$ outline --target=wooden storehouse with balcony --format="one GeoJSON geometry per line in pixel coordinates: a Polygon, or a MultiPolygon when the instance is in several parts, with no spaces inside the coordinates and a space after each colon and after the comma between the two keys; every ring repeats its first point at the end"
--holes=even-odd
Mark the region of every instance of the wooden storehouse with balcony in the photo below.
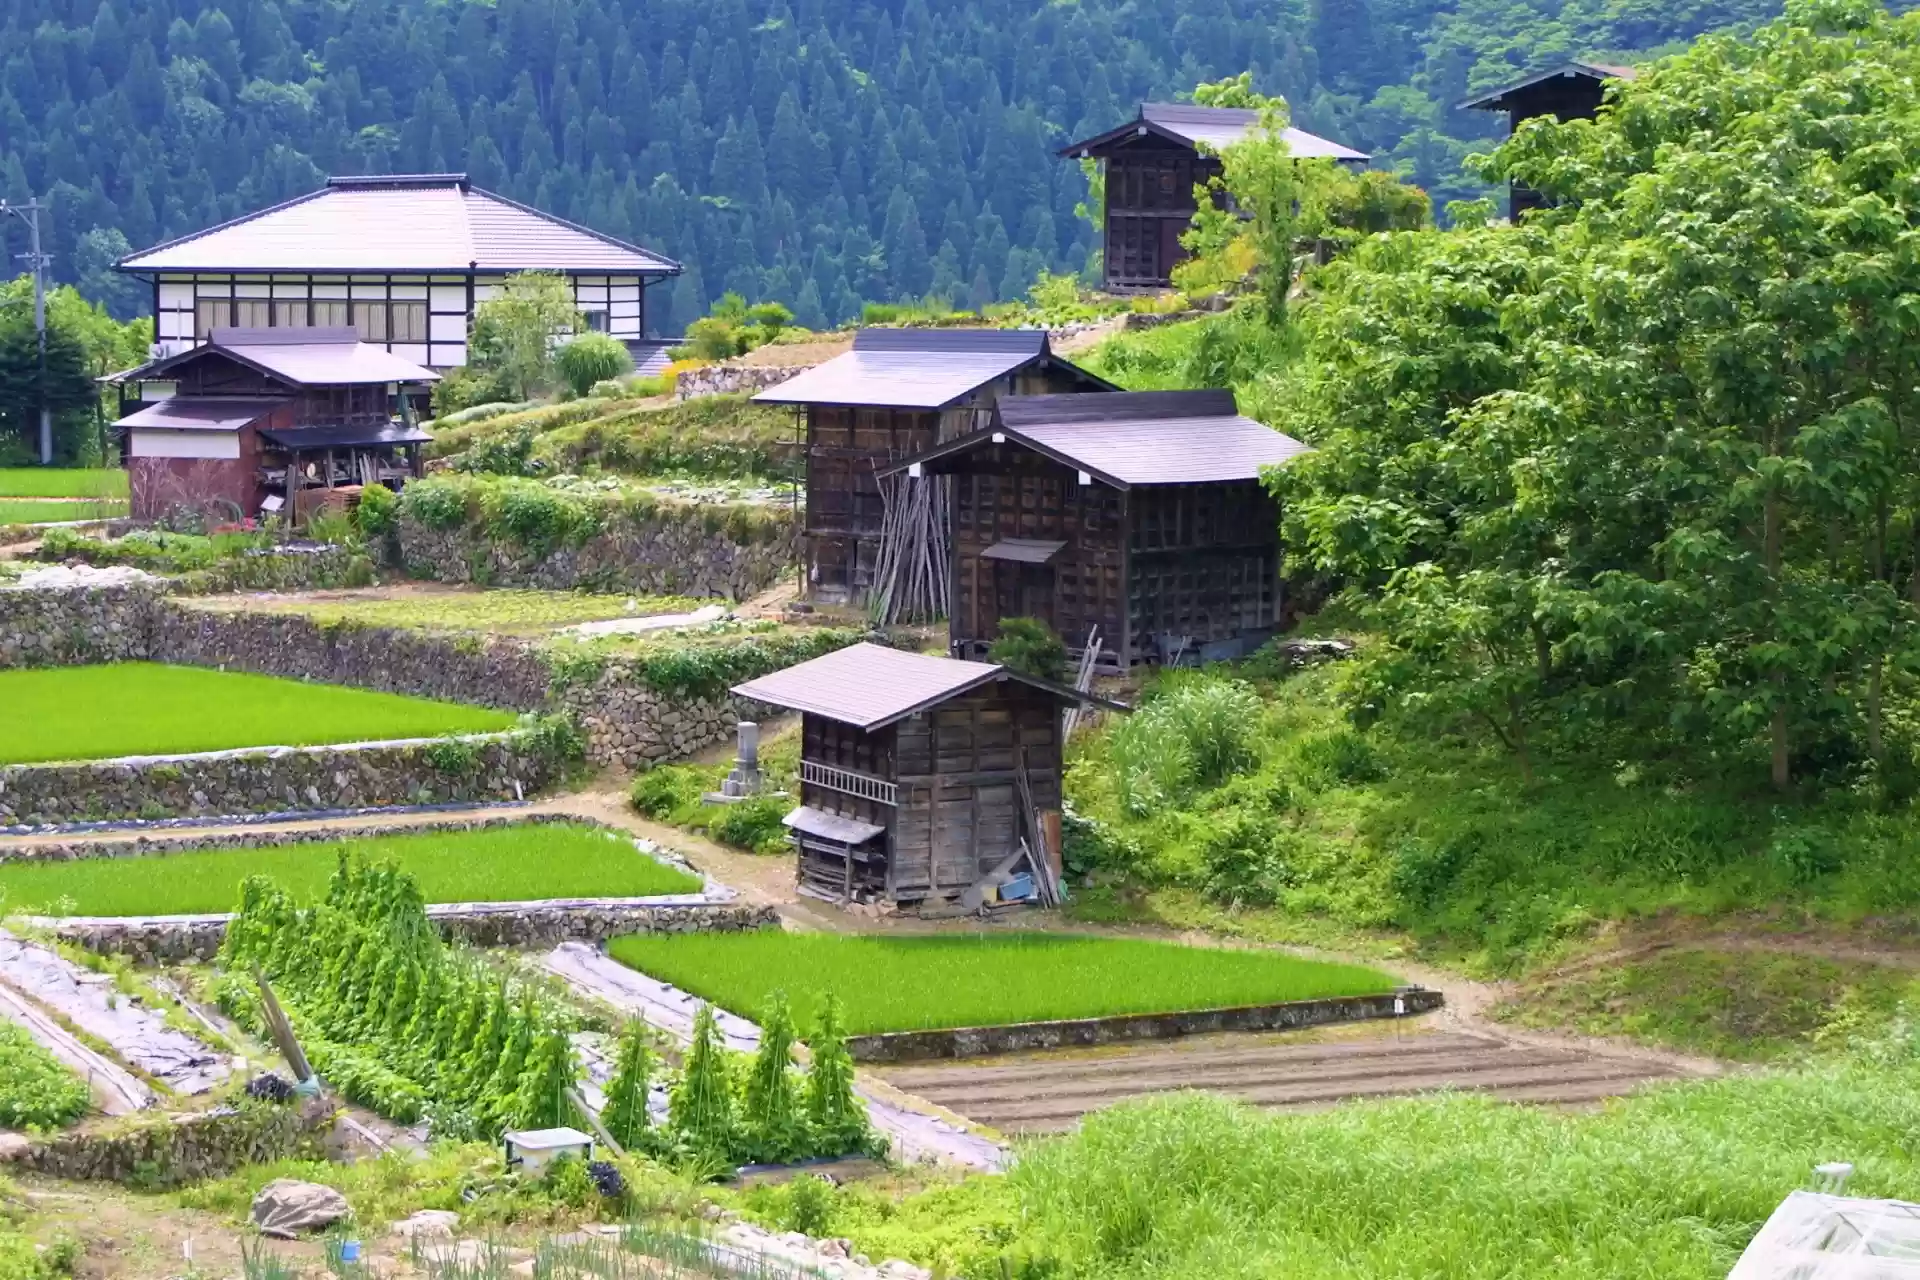
{"type": "Polygon", "coordinates": [[[801,891],[831,900],[918,903],[957,899],[986,878],[1019,863],[1023,844],[1040,863],[1057,856],[1061,797],[1063,704],[1079,701],[1124,708],[993,664],[949,659],[861,643],[734,687],[735,695],[802,714],[799,804],[785,818],[796,850],[801,891]]]}
{"type": "MultiPolygon", "coordinates": [[[[1164,103],[1143,103],[1135,120],[1060,150],[1063,157],[1097,160],[1103,166],[1105,196],[1103,249],[1104,285],[1111,292],[1158,291],[1172,286],[1172,269],[1188,256],[1180,241],[1196,210],[1195,189],[1223,172],[1216,152],[1245,139],[1259,125],[1258,111],[1164,103]]],[[[1365,166],[1369,155],[1291,127],[1283,132],[1292,155],[1301,159],[1326,159],[1353,166],[1365,166]]]]}
{"type": "Polygon", "coordinates": [[[901,485],[881,482],[880,472],[892,462],[987,425],[997,400],[1004,395],[1112,390],[1111,384],[1053,355],[1045,330],[869,329],[856,332],[853,349],[754,396],[757,403],[792,405],[804,417],[806,582],[808,597],[827,604],[867,604],[877,592],[886,620],[935,618],[946,613],[946,538],[935,508],[908,506],[901,485]]]}
{"type": "MultiPolygon", "coordinates": [[[[1637,74],[1634,68],[1622,65],[1587,62],[1570,62],[1559,67],[1543,71],[1457,104],[1456,109],[1506,112],[1510,134],[1525,122],[1542,116],[1561,121],[1596,118],[1611,82],[1633,80],[1637,74]]],[[[1509,215],[1512,219],[1547,203],[1540,194],[1519,184],[1510,186],[1509,215]]]]}
{"type": "Polygon", "coordinates": [[[1009,616],[1035,617],[1046,623],[1077,653],[1099,644],[1097,667],[1111,672],[1142,663],[1231,659],[1253,649],[1275,634],[1282,612],[1277,504],[1260,483],[1261,472],[1305,452],[1305,445],[1239,414],[1231,391],[1204,390],[1002,398],[989,429],[949,441],[894,465],[912,484],[945,477],[953,539],[951,652],[962,659],[984,654],[1009,616]]]}
{"type": "Polygon", "coordinates": [[[153,520],[187,507],[215,521],[275,513],[300,521],[319,503],[344,499],[334,491],[378,483],[397,490],[421,471],[420,447],[431,438],[412,424],[437,374],[372,344],[361,343],[352,328],[212,329],[206,343],[115,376],[130,409],[116,422],[130,474],[131,512],[136,519],[153,520]]]}

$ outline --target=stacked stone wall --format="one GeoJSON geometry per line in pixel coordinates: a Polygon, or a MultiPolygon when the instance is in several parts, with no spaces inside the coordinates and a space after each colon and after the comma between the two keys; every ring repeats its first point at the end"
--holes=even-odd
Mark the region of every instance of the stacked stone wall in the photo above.
{"type": "Polygon", "coordinates": [[[150,656],[152,631],[156,618],[165,607],[162,592],[144,584],[48,590],[0,586],[0,669],[31,666],[69,665],[143,659],[150,656]]]}

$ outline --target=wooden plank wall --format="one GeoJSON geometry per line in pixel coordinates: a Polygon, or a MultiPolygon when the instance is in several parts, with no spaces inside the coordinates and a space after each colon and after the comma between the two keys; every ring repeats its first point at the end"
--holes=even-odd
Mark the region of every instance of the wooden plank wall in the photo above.
{"type": "Polygon", "coordinates": [[[1084,645],[1091,626],[1099,625],[1106,640],[1116,643],[1124,612],[1121,494],[1102,484],[1079,485],[1076,472],[1016,445],[989,445],[970,454],[963,470],[954,473],[955,603],[950,635],[955,644],[977,647],[995,638],[1001,618],[1038,613],[1073,647],[1084,645]],[[1069,544],[1046,565],[1034,566],[982,558],[980,553],[1004,538],[1058,540],[1069,544]]]}
{"type": "Polygon", "coordinates": [[[806,513],[810,592],[816,599],[833,603],[862,601],[871,585],[885,511],[875,473],[878,466],[936,444],[942,416],[934,412],[881,408],[809,406],[806,513]]]}
{"type": "MultiPolygon", "coordinates": [[[[894,777],[895,729],[892,725],[869,733],[820,716],[803,714],[801,759],[890,780],[894,777]]],[[[897,832],[901,812],[895,807],[830,788],[803,782],[800,787],[800,804],[897,832]]],[[[803,847],[801,854],[801,874],[824,885],[839,886],[845,868],[840,858],[823,859],[803,847]]],[[[884,888],[883,864],[855,873],[854,887],[876,890],[884,888]]]]}
{"type": "Polygon", "coordinates": [[[1155,637],[1163,633],[1190,637],[1196,645],[1275,627],[1279,616],[1278,507],[1257,481],[1231,484],[1140,487],[1132,493],[1129,600],[1134,661],[1153,657],[1155,637]]]}
{"type": "Polygon", "coordinates": [[[1003,681],[951,700],[898,725],[898,780],[902,788],[900,824],[895,832],[891,875],[894,896],[903,901],[958,894],[1015,850],[1022,833],[1016,777],[1017,746],[1024,746],[1036,806],[1043,810],[1059,808],[1061,795],[1060,704],[1053,696],[1014,681],[1003,681]]]}

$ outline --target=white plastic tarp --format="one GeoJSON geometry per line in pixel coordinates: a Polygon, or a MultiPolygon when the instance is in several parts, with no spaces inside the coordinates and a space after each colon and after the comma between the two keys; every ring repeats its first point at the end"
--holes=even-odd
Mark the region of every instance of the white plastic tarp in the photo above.
{"type": "Polygon", "coordinates": [[[1796,1190],[1775,1210],[1730,1272],[1727,1280],[1920,1280],[1920,1205],[1903,1201],[1863,1199],[1796,1190]]]}

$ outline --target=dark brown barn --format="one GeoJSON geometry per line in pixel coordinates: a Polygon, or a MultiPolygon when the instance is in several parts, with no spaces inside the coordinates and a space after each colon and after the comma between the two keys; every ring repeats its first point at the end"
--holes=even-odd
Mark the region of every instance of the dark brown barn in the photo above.
{"type": "Polygon", "coordinates": [[[1042,831],[1049,849],[1056,838],[1061,797],[1062,702],[1091,699],[996,665],[918,654],[862,643],[737,686],[734,694],[803,714],[800,803],[785,819],[796,847],[801,888],[808,893],[840,901],[884,899],[906,903],[954,898],[1015,858],[1023,841],[1033,850],[1042,831]]]}
{"type": "MultiPolygon", "coordinates": [[[[1196,209],[1194,188],[1221,174],[1220,160],[1200,150],[1204,146],[1215,152],[1245,139],[1258,123],[1260,114],[1255,110],[1144,102],[1133,121],[1060,150],[1060,156],[1101,161],[1106,172],[1103,254],[1105,287],[1112,292],[1152,291],[1170,288],[1172,269],[1188,255],[1179,242],[1196,209]]],[[[1364,166],[1369,155],[1290,127],[1284,133],[1293,156],[1364,166]]]]}
{"type": "MultiPolygon", "coordinates": [[[[1570,62],[1556,69],[1545,71],[1457,104],[1457,108],[1506,112],[1509,118],[1509,134],[1525,121],[1544,116],[1563,121],[1596,118],[1610,81],[1634,79],[1637,73],[1633,67],[1600,63],[1570,62]]],[[[1546,203],[1538,193],[1516,183],[1510,189],[1509,212],[1511,219],[1546,203]]]]}
{"type": "Polygon", "coordinates": [[[1231,392],[1205,390],[1003,398],[990,429],[937,446],[897,465],[911,477],[950,477],[953,556],[952,653],[963,658],[985,653],[1005,617],[1030,616],[1047,622],[1074,651],[1101,642],[1101,669],[1122,669],[1142,662],[1237,657],[1272,636],[1281,610],[1277,506],[1258,481],[1262,469],[1295,458],[1306,446],[1239,414],[1231,392]]]}
{"type": "Polygon", "coordinates": [[[245,519],[266,510],[305,516],[315,490],[380,482],[395,488],[420,469],[419,446],[431,437],[395,418],[399,399],[423,392],[439,375],[361,341],[353,328],[261,329],[214,329],[207,343],[117,376],[123,389],[138,389],[139,406],[118,420],[130,474],[131,512],[136,519],[157,519],[174,507],[192,507],[207,512],[226,510],[245,519]]]}
{"type": "Polygon", "coordinates": [[[928,509],[908,510],[900,501],[902,486],[882,483],[876,474],[891,462],[985,425],[1000,395],[1111,390],[1108,383],[1052,355],[1045,330],[862,329],[855,336],[854,349],[753,397],[759,403],[796,405],[805,413],[807,584],[809,597],[823,603],[867,603],[881,593],[887,619],[940,617],[944,612],[944,574],[928,575],[924,567],[945,565],[945,536],[928,509]],[[896,554],[882,556],[889,540],[896,554]]]}

